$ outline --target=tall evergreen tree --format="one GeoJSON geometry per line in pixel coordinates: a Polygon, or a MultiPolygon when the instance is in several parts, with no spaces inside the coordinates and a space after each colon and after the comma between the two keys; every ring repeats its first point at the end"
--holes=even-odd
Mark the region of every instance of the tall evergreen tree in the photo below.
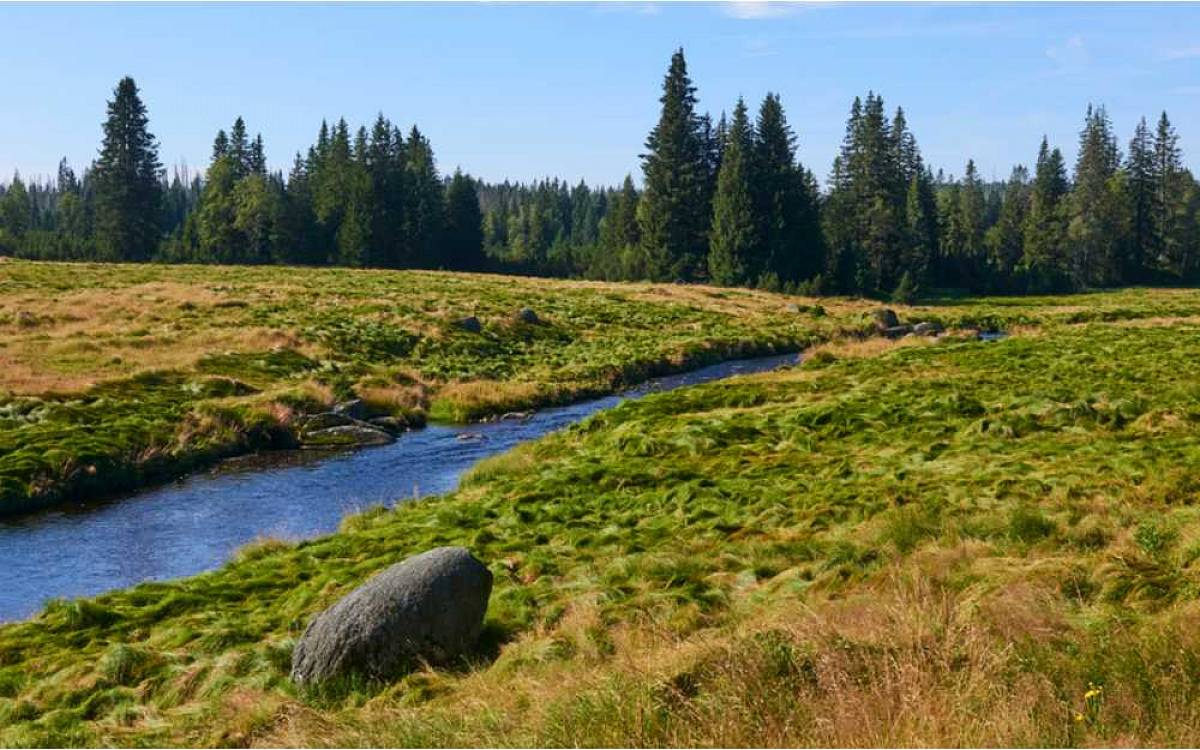
{"type": "Polygon", "coordinates": [[[444,267],[451,270],[473,271],[482,270],[484,264],[482,222],[479,200],[474,181],[456,168],[446,192],[446,211],[442,261],[444,267]]]}
{"type": "Polygon", "coordinates": [[[409,264],[421,267],[428,267],[435,264],[439,242],[442,235],[444,197],[442,181],[438,175],[432,147],[423,134],[415,126],[411,129],[407,142],[407,172],[406,177],[409,199],[405,215],[409,264]]]}
{"type": "Polygon", "coordinates": [[[1130,244],[1122,274],[1127,282],[1145,281],[1148,267],[1158,253],[1160,247],[1155,225],[1158,177],[1154,149],[1154,141],[1144,116],[1140,121],[1130,142],[1126,165],[1131,215],[1130,244]]]}
{"type": "Polygon", "coordinates": [[[768,273],[776,274],[781,281],[794,283],[818,274],[823,262],[816,194],[805,171],[796,161],[796,138],[786,119],[780,98],[777,94],[768,93],[760,106],[755,131],[752,182],[756,218],[760,235],[756,252],[749,270],[752,279],[756,280],[768,273]]]}
{"type": "Polygon", "coordinates": [[[109,103],[101,153],[93,169],[95,185],[95,242],[101,258],[140,261],[148,260],[156,250],[160,237],[160,216],[162,192],[160,180],[162,170],[154,137],[148,130],[148,116],[133,78],[125,77],[119,82],[109,103]]]}
{"type": "Polygon", "coordinates": [[[642,257],[639,251],[640,237],[637,215],[639,197],[630,175],[626,175],[621,190],[614,195],[609,203],[609,209],[601,221],[598,256],[589,270],[589,276],[613,280],[618,279],[637,279],[647,277],[644,269],[638,265],[642,257]]]}
{"type": "Polygon", "coordinates": [[[1114,198],[1114,185],[1110,183],[1120,166],[1120,153],[1105,108],[1089,106],[1082,129],[1069,210],[1070,271],[1077,285],[1101,285],[1113,283],[1119,278],[1119,269],[1124,264],[1125,238],[1120,215],[1121,205],[1114,198]]]}
{"type": "Polygon", "coordinates": [[[0,198],[0,230],[4,235],[0,240],[6,239],[15,244],[23,241],[32,224],[32,205],[28,191],[19,173],[15,173],[12,180],[0,198]]]}
{"type": "Polygon", "coordinates": [[[708,257],[708,273],[712,282],[719,285],[743,285],[751,281],[760,261],[760,222],[756,214],[752,192],[752,185],[756,176],[753,163],[754,136],[744,101],[739,97],[728,133],[713,201],[713,216],[708,257]]]}
{"type": "Polygon", "coordinates": [[[689,77],[683,52],[681,48],[675,52],[663,84],[662,109],[659,121],[647,138],[643,160],[644,189],[638,206],[643,266],[648,277],[657,280],[685,279],[698,277],[704,273],[710,208],[708,199],[709,167],[700,121],[695,112],[696,101],[695,90],[689,77]]]}
{"type": "Polygon", "coordinates": [[[1050,149],[1047,139],[1043,137],[1039,151],[1030,199],[1030,208],[1025,227],[1022,267],[1028,281],[1027,288],[1031,291],[1044,291],[1062,287],[1068,280],[1068,260],[1066,254],[1066,200],[1069,188],[1063,156],[1058,148],[1050,149]]]}
{"type": "Polygon", "coordinates": [[[1023,165],[1015,166],[1005,187],[998,219],[987,231],[986,240],[992,289],[1002,288],[1007,285],[1020,263],[1024,254],[1024,230],[1029,211],[1030,191],[1028,171],[1023,165]]]}

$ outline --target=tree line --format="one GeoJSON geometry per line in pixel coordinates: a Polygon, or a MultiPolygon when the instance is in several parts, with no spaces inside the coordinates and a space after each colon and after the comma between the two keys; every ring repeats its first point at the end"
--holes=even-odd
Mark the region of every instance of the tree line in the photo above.
{"type": "Polygon", "coordinates": [[[935,288],[995,292],[1060,291],[1125,284],[1200,282],[1200,186],[1183,164],[1178,137],[1165,112],[1152,127],[1143,118],[1123,154],[1104,106],[1088,106],[1071,175],[1061,152],[1043,137],[1032,169],[1018,164],[1004,183],[987,183],[969,159],[960,178],[949,178],[925,164],[902,107],[890,112],[874,91],[855,99],[824,191],[798,157],[797,139],[778,95],[769,93],[753,112],[742,99],[715,120],[701,111],[682,50],[677,50],[663,80],[660,117],[645,141],[640,189],[629,174],[619,187],[591,187],[550,178],[530,183],[487,184],[462,173],[440,176],[429,139],[414,125],[406,134],[380,114],[371,128],[322,123],[315,141],[284,173],[267,169],[261,134],[251,138],[241,117],[217,135],[204,178],[177,169],[168,181],[135,83],[127,77],[119,83],[109,104],[100,156],[78,178],[64,160],[56,182],[25,185],[17,175],[0,193],[0,251],[35,258],[184,262],[273,263],[494,271],[616,280],[691,281],[816,293],[850,293],[906,299],[935,288]]]}

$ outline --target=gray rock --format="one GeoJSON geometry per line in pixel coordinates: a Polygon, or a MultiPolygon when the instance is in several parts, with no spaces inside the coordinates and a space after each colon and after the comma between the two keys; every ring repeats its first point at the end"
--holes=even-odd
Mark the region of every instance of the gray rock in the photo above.
{"type": "Polygon", "coordinates": [[[788,303],[785,307],[786,312],[794,314],[798,314],[802,312],[801,308],[798,304],[794,303],[788,303]]]}
{"type": "Polygon", "coordinates": [[[499,421],[519,421],[523,422],[528,421],[533,417],[533,411],[515,411],[505,413],[499,417],[499,421]]]}
{"type": "Polygon", "coordinates": [[[474,316],[469,316],[460,319],[454,322],[455,327],[471,333],[480,333],[482,330],[482,325],[478,318],[474,316]]]}
{"type": "Polygon", "coordinates": [[[332,409],[332,413],[349,417],[355,420],[365,420],[369,415],[369,410],[363,400],[356,398],[336,404],[332,409]]]}
{"type": "Polygon", "coordinates": [[[899,338],[913,332],[913,327],[909,325],[899,325],[884,329],[880,332],[885,336],[889,338],[899,338]]]}
{"type": "Polygon", "coordinates": [[[301,686],[339,677],[355,675],[373,679],[388,679],[419,660],[443,664],[473,649],[481,632],[494,577],[485,565],[461,547],[438,547],[385,569],[313,619],[293,651],[291,678],[301,686]]]}
{"type": "Polygon", "coordinates": [[[943,332],[944,328],[940,323],[932,322],[920,322],[913,326],[913,333],[920,335],[935,336],[943,332]]]}
{"type": "Polygon", "coordinates": [[[875,327],[878,332],[883,333],[890,329],[898,327],[900,323],[896,314],[893,310],[886,308],[882,308],[875,311],[874,315],[875,327]]]}
{"type": "Polygon", "coordinates": [[[384,430],[366,423],[357,422],[320,429],[305,429],[300,436],[300,446],[310,448],[361,447],[390,444],[395,441],[395,436],[384,430]]]}
{"type": "Polygon", "coordinates": [[[522,322],[535,325],[541,322],[539,317],[531,308],[525,307],[527,308],[521,308],[516,314],[517,319],[522,322]]]}
{"type": "Polygon", "coordinates": [[[302,418],[299,423],[300,431],[313,431],[327,429],[333,427],[353,425],[359,421],[348,416],[331,412],[326,412],[310,415],[302,418]]]}
{"type": "Polygon", "coordinates": [[[393,434],[405,432],[409,427],[409,423],[405,420],[401,418],[393,416],[383,416],[370,419],[369,424],[393,434]]]}

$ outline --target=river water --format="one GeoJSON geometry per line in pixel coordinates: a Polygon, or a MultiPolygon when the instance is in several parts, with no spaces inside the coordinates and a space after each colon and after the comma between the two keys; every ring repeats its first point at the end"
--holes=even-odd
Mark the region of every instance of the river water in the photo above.
{"type": "Polygon", "coordinates": [[[345,515],[370,506],[448,492],[456,488],[460,476],[476,462],[566,426],[627,399],[740,374],[771,370],[797,361],[797,354],[725,362],[688,373],[655,379],[621,394],[543,410],[527,421],[507,421],[465,426],[435,425],[406,434],[390,445],[347,452],[283,451],[227,460],[211,471],[117,499],[58,508],[13,518],[0,518],[0,622],[34,615],[50,598],[89,596],[140,582],[191,575],[220,566],[239,547],[261,536],[297,539],[333,532],[345,515]]]}

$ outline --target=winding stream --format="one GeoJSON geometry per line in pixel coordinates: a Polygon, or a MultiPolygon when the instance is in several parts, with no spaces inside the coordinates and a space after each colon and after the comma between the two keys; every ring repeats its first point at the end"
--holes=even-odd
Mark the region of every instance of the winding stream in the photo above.
{"type": "Polygon", "coordinates": [[[50,598],[89,596],[144,581],[191,575],[220,566],[241,545],[262,536],[296,539],[332,532],[346,514],[375,505],[448,492],[456,488],[460,476],[478,461],[571,424],[630,398],[741,374],[771,370],[797,361],[797,354],[725,362],[688,373],[655,379],[624,393],[537,412],[531,419],[462,426],[435,425],[402,436],[392,445],[334,454],[310,451],[275,452],[226,461],[212,471],[114,500],[59,508],[0,521],[0,621],[19,619],[35,614],[50,598]]]}

